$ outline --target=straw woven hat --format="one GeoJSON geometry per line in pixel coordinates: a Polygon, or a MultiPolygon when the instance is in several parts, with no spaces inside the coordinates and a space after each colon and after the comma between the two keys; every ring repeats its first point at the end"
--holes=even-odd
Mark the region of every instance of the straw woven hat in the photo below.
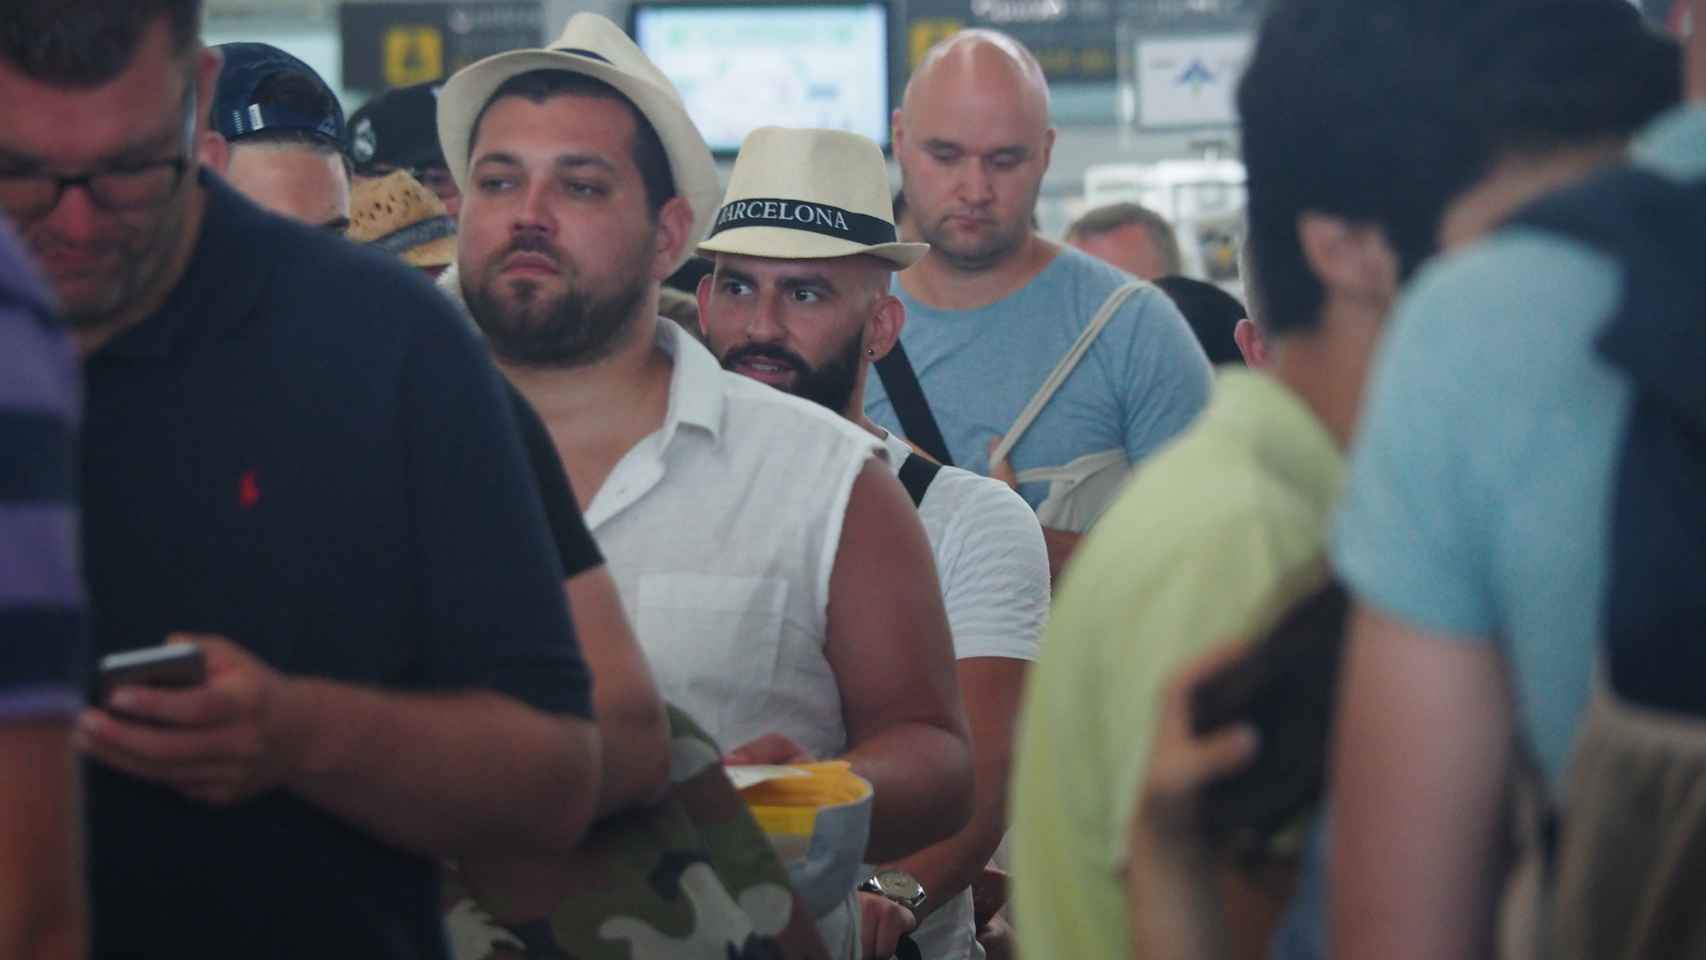
{"type": "Polygon", "coordinates": [[[355,242],[380,248],[399,256],[407,263],[420,268],[444,267],[454,262],[456,255],[455,225],[441,200],[406,171],[396,171],[380,178],[363,179],[353,187],[351,195],[351,224],[346,235],[355,242]]]}

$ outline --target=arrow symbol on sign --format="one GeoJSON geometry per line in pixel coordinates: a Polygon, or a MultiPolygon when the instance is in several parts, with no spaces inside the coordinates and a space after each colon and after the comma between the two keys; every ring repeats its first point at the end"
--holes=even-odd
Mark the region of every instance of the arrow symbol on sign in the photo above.
{"type": "Polygon", "coordinates": [[[1199,94],[1204,86],[1214,83],[1216,78],[1214,73],[1206,66],[1201,59],[1193,59],[1187,67],[1175,81],[1179,84],[1191,87],[1193,94],[1199,94]]]}

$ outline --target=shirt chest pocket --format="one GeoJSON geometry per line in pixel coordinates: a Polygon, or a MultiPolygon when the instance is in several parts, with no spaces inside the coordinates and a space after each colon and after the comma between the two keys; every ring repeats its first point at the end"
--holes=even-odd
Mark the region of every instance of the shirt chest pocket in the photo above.
{"type": "Polygon", "coordinates": [[[664,697],[701,722],[726,750],[751,740],[764,717],[766,700],[776,678],[783,639],[789,585],[785,579],[704,574],[650,574],[639,577],[634,619],[638,640],[647,655],[664,697]]]}

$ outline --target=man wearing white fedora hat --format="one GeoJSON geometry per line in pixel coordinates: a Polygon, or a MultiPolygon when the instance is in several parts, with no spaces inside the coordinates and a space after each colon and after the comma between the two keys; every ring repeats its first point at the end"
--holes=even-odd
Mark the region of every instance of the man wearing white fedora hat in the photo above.
{"type": "Polygon", "coordinates": [[[865,954],[887,958],[914,913],[922,924],[912,936],[927,960],[969,957],[976,948],[971,886],[1001,840],[1012,738],[1026,668],[1038,655],[1050,600],[1048,558],[1040,526],[1027,504],[1006,485],[954,467],[938,467],[863,415],[863,391],[872,362],[887,354],[902,330],[906,308],[889,292],[892,275],[914,264],[929,248],[923,243],[897,243],[885,166],[879,146],[859,135],[827,130],[792,130],[770,127],[751,133],[736,160],[728,195],[702,251],[715,255],[716,269],[699,286],[700,315],[709,344],[726,368],[814,401],[882,439],[890,452],[891,464],[914,498],[932,545],[953,635],[962,694],[973,737],[977,790],[972,823],[954,837],[877,871],[863,899],[865,954]]]}
{"type": "MultiPolygon", "coordinates": [[[[717,214],[720,192],[711,156],[672,86],[613,22],[579,13],[549,50],[512,52],[480,62],[453,77],[440,96],[439,123],[446,159],[464,194],[455,285],[504,370],[544,417],[666,699],[695,716],[723,745],[748,744],[749,759],[783,761],[782,743],[796,744],[815,757],[843,757],[876,788],[868,858],[891,861],[949,836],[966,824],[971,798],[971,761],[941,597],[923,528],[874,439],[825,411],[724,372],[700,344],[656,316],[659,284],[686,260],[717,214]]],[[[857,943],[853,925],[839,912],[820,926],[833,952],[857,943]]]]}

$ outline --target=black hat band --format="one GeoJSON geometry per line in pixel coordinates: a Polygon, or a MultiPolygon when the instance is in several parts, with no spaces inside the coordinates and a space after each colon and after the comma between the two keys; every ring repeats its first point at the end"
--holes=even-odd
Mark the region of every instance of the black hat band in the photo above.
{"type": "Polygon", "coordinates": [[[570,54],[587,58],[613,65],[611,61],[605,56],[594,51],[581,48],[560,47],[553,48],[553,52],[557,52],[570,54]]]}
{"type": "Polygon", "coordinates": [[[803,231],[850,241],[865,246],[875,246],[896,243],[897,233],[894,224],[880,218],[853,212],[836,206],[792,199],[756,198],[730,202],[721,208],[710,236],[714,237],[728,230],[749,227],[770,227],[803,231]]]}
{"type": "Polygon", "coordinates": [[[455,224],[449,216],[438,216],[405,227],[372,241],[369,245],[393,254],[401,254],[430,242],[455,235],[455,224]]]}

